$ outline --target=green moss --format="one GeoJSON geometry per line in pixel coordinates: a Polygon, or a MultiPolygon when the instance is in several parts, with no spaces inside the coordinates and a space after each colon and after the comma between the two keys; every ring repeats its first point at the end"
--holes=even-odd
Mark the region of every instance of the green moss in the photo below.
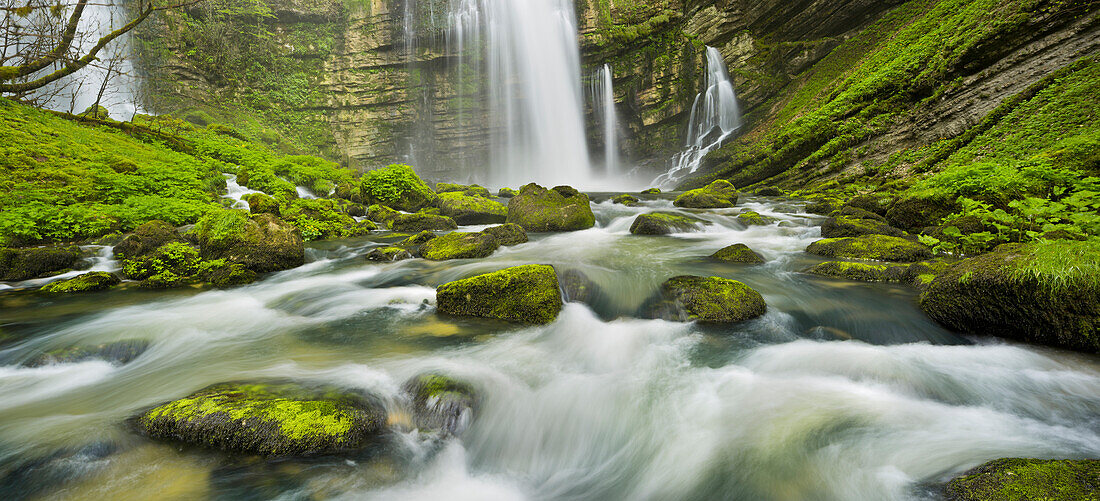
{"type": "Polygon", "coordinates": [[[423,213],[416,213],[412,214],[397,214],[385,221],[390,230],[400,232],[419,232],[427,230],[447,230],[457,228],[457,223],[452,219],[446,216],[423,213]]]}
{"type": "Polygon", "coordinates": [[[440,313],[501,319],[521,323],[545,324],[554,321],[563,305],[557,277],[553,267],[548,265],[523,265],[444,284],[437,288],[437,308],[440,313]]]}
{"type": "Polygon", "coordinates": [[[507,208],[498,202],[482,196],[470,196],[457,191],[441,193],[438,197],[437,204],[442,215],[450,217],[458,224],[466,225],[504,223],[507,217],[507,208]]]}
{"type": "Polygon", "coordinates": [[[905,232],[891,226],[885,222],[877,219],[863,218],[853,216],[840,215],[828,219],[822,224],[821,235],[827,238],[856,237],[864,235],[872,235],[876,234],[897,237],[906,236],[905,232]]]}
{"type": "Polygon", "coordinates": [[[992,461],[953,479],[945,488],[945,496],[950,501],[1100,501],[1100,460],[1048,460],[1011,458],[992,461]]]}
{"type": "Polygon", "coordinates": [[[628,206],[635,206],[640,202],[637,198],[632,196],[628,194],[621,194],[612,198],[612,203],[628,206]]]}
{"type": "Polygon", "coordinates": [[[304,263],[304,248],[302,235],[298,228],[270,214],[264,213],[249,217],[247,212],[240,210],[224,210],[213,212],[201,220],[188,235],[200,244],[203,257],[207,259],[224,259],[228,262],[241,264],[255,272],[262,273],[296,267],[304,263]]]}
{"type": "Polygon", "coordinates": [[[735,206],[739,196],[737,189],[729,182],[725,180],[717,180],[704,187],[688,191],[678,196],[674,201],[674,205],[678,207],[699,208],[725,208],[735,206]]]}
{"type": "Polygon", "coordinates": [[[511,198],[518,194],[518,191],[507,187],[503,187],[498,190],[498,197],[503,198],[511,198]]]}
{"type": "Polygon", "coordinates": [[[116,258],[131,258],[143,256],[155,250],[164,244],[182,240],[176,228],[167,222],[155,220],[143,224],[137,227],[132,234],[128,235],[112,249],[116,258]]]}
{"type": "Polygon", "coordinates": [[[835,261],[818,264],[805,270],[805,273],[849,280],[872,282],[901,282],[905,280],[907,266],[902,266],[890,264],[877,264],[835,261]]]}
{"type": "Polygon", "coordinates": [[[769,225],[775,222],[774,218],[763,216],[754,211],[747,211],[741,213],[737,216],[737,220],[742,224],[749,226],[764,226],[769,225]]]}
{"type": "Polygon", "coordinates": [[[300,230],[303,238],[307,241],[320,239],[343,238],[364,235],[375,229],[375,225],[369,221],[357,222],[352,217],[341,211],[333,200],[325,199],[294,199],[283,206],[280,211],[284,220],[292,224],[300,230]]]}
{"type": "Polygon", "coordinates": [[[527,234],[521,226],[511,223],[487,228],[481,232],[491,236],[501,245],[506,246],[515,245],[528,242],[528,238],[527,234]]]}
{"type": "Polygon", "coordinates": [[[653,187],[655,188],[649,188],[640,192],[642,194],[660,194],[661,190],[658,188],[653,187]]]}
{"type": "Polygon", "coordinates": [[[414,211],[433,205],[437,199],[437,195],[416,173],[411,166],[394,164],[384,168],[370,171],[362,177],[361,192],[368,204],[379,204],[406,211],[414,211]]]}
{"type": "Polygon", "coordinates": [[[683,215],[667,213],[650,213],[637,216],[631,226],[630,233],[638,235],[662,235],[681,232],[697,231],[701,221],[683,215]]]}
{"type": "Polygon", "coordinates": [[[1027,246],[1021,259],[1016,259],[1010,278],[1019,282],[1038,282],[1047,290],[1053,293],[1061,293],[1071,289],[1093,289],[1100,290],[1100,239],[1095,238],[1087,241],[1073,241],[1061,240],[1036,242],[1027,246]]]}
{"type": "Polygon", "coordinates": [[[42,292],[51,293],[72,293],[104,290],[120,283],[120,279],[112,274],[105,272],[91,272],[69,279],[55,282],[48,284],[42,288],[42,292]]]}
{"type": "Polygon", "coordinates": [[[814,242],[807,248],[807,252],[827,257],[865,259],[869,260],[903,262],[913,262],[932,257],[931,250],[923,244],[897,237],[882,235],[865,235],[858,237],[830,238],[814,242]]]}
{"type": "Polygon", "coordinates": [[[402,241],[400,245],[406,247],[420,246],[421,245],[432,239],[437,238],[437,235],[431,231],[424,230],[402,241]]]}
{"type": "Polygon", "coordinates": [[[536,184],[532,183],[522,187],[519,194],[509,200],[507,222],[521,225],[527,232],[572,231],[586,229],[595,225],[595,218],[586,195],[568,187],[559,187],[549,190],[536,184]]]}
{"type": "Polygon", "coordinates": [[[248,204],[250,213],[254,214],[267,213],[280,216],[280,207],[279,202],[272,197],[262,193],[250,193],[241,198],[248,204]]]}
{"type": "Polygon", "coordinates": [[[764,258],[744,244],[738,243],[720,249],[710,256],[713,259],[727,262],[753,264],[760,264],[765,262],[764,258]]]}
{"type": "Polygon", "coordinates": [[[402,247],[388,246],[373,249],[366,254],[365,258],[370,261],[387,262],[392,262],[412,258],[411,253],[406,249],[402,247]]]}
{"type": "Polygon", "coordinates": [[[0,280],[20,281],[42,276],[55,275],[67,269],[74,267],[81,258],[83,254],[77,246],[68,247],[43,247],[18,249],[0,248],[0,280]]]}
{"type": "Polygon", "coordinates": [[[378,204],[372,204],[367,209],[367,217],[368,219],[377,223],[383,224],[396,215],[400,214],[400,212],[385,206],[378,204]]]}
{"type": "MultiPolygon", "coordinates": [[[[436,192],[440,194],[447,193],[459,193],[467,196],[476,197],[483,197],[487,198],[492,196],[488,189],[476,184],[470,185],[466,185],[447,183],[436,183],[436,192]]],[[[508,188],[502,188],[503,190],[508,188]]]]}
{"type": "Polygon", "coordinates": [[[472,258],[482,258],[491,255],[500,245],[496,238],[489,234],[477,233],[452,232],[429,240],[420,247],[420,255],[426,259],[435,260],[442,260],[472,258]]]}
{"type": "Polygon", "coordinates": [[[715,277],[680,276],[670,279],[661,285],[661,291],[664,301],[665,315],[671,315],[682,320],[706,323],[733,323],[748,320],[764,314],[766,310],[764,299],[758,292],[738,281],[715,277]]]}

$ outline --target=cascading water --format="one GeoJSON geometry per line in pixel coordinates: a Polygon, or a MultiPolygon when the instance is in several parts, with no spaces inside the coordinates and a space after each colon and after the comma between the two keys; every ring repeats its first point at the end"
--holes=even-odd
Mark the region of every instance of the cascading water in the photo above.
{"type": "Polygon", "coordinates": [[[615,108],[613,84],[613,74],[609,65],[604,64],[597,72],[591,86],[592,105],[597,122],[601,127],[604,144],[604,160],[606,177],[613,179],[621,175],[621,168],[619,158],[618,135],[618,122],[615,108]]]}
{"type": "Polygon", "coordinates": [[[741,128],[742,122],[735,90],[722,57],[716,48],[708,46],[706,50],[707,64],[706,89],[697,95],[692,107],[689,120],[684,150],[672,158],[670,170],[654,179],[653,184],[661,187],[670,186],[688,174],[694,173],[699,167],[703,158],[710,152],[720,146],[741,128]]]}

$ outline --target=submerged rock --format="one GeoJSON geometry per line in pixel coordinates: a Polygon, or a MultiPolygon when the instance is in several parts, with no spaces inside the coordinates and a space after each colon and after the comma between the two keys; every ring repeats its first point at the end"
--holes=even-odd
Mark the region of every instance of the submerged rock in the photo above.
{"type": "Polygon", "coordinates": [[[502,223],[507,219],[507,208],[499,202],[480,196],[470,196],[455,192],[440,193],[437,204],[442,215],[452,218],[457,223],[463,225],[502,223]]]}
{"type": "Polygon", "coordinates": [[[381,262],[393,262],[413,258],[412,254],[404,248],[391,246],[373,249],[365,255],[366,260],[381,262]]]}
{"type": "Polygon", "coordinates": [[[1081,460],[1054,460],[1005,458],[988,462],[953,479],[943,488],[946,501],[1100,501],[1100,460],[1089,459],[1081,460]]]}
{"type": "Polygon", "coordinates": [[[404,392],[409,396],[412,405],[414,424],[421,430],[436,430],[455,435],[460,434],[468,427],[477,406],[477,394],[471,385],[444,375],[429,373],[410,378],[403,386],[404,392]]]}
{"type": "Polygon", "coordinates": [[[309,388],[294,384],[244,383],[225,383],[212,386],[181,399],[163,404],[140,414],[135,420],[136,425],[149,437],[235,452],[268,456],[300,456],[329,454],[362,448],[381,432],[387,416],[382,406],[361,395],[332,388],[309,388]]]}
{"type": "Polygon", "coordinates": [[[636,206],[639,202],[637,198],[632,196],[628,194],[621,194],[616,196],[611,199],[614,204],[619,204],[624,205],[630,207],[636,206]]]}
{"type": "Polygon", "coordinates": [[[961,261],[938,275],[921,297],[920,306],[930,317],[948,328],[965,333],[1000,336],[1035,343],[1095,353],[1100,351],[1100,244],[1093,242],[1055,241],[1029,244],[1005,244],[990,253],[961,261]]]}
{"type": "Polygon", "coordinates": [[[165,244],[182,240],[181,236],[175,227],[165,221],[153,220],[139,226],[113,248],[113,255],[119,259],[140,257],[150,253],[165,244]]]}
{"type": "Polygon", "coordinates": [[[738,281],[717,277],[677,276],[663,283],[660,290],[661,298],[652,311],[660,318],[684,321],[695,321],[703,323],[735,323],[751,319],[763,315],[767,309],[763,298],[757,291],[738,281]]]}
{"type": "Polygon", "coordinates": [[[113,274],[101,271],[87,273],[65,280],[50,283],[42,288],[42,292],[51,293],[72,293],[98,291],[107,289],[120,283],[122,280],[113,274]]]}
{"type": "Polygon", "coordinates": [[[872,234],[855,237],[833,238],[820,240],[812,243],[806,249],[807,253],[836,258],[850,258],[882,261],[905,262],[913,262],[931,258],[933,253],[926,245],[901,238],[883,235],[872,234]]]}
{"type": "Polygon", "coordinates": [[[734,207],[737,202],[739,195],[738,191],[734,185],[728,181],[721,179],[713,182],[702,188],[688,191],[677,197],[674,201],[674,206],[689,208],[723,208],[734,207]]]}
{"type": "Polygon", "coordinates": [[[300,231],[294,226],[270,214],[260,214],[249,217],[247,212],[238,210],[208,212],[195,226],[190,233],[200,245],[202,256],[209,259],[225,259],[230,262],[238,263],[255,272],[262,273],[292,268],[305,264],[304,244],[300,231]]]}
{"type": "Polygon", "coordinates": [[[562,186],[549,190],[536,184],[532,183],[522,187],[519,193],[508,204],[507,222],[520,225],[528,232],[569,231],[581,230],[594,226],[595,218],[586,195],[570,187],[562,186]]]}
{"type": "Polygon", "coordinates": [[[387,222],[388,227],[393,231],[410,233],[415,232],[420,232],[426,230],[445,230],[456,229],[458,226],[456,222],[449,217],[424,213],[420,213],[406,214],[403,213],[392,216],[387,222]]]}
{"type": "Polygon", "coordinates": [[[361,191],[363,198],[367,204],[379,204],[396,209],[411,212],[434,205],[437,199],[437,195],[416,173],[411,166],[395,164],[383,168],[367,172],[362,178],[361,191]]]}
{"type": "Polygon", "coordinates": [[[90,346],[77,346],[60,349],[51,350],[27,362],[26,366],[35,367],[52,364],[75,363],[91,360],[102,360],[119,365],[128,363],[135,359],[147,350],[150,344],[148,340],[136,340],[132,339],[90,346]]]}
{"type": "Polygon", "coordinates": [[[420,257],[431,260],[444,260],[468,258],[480,258],[490,256],[500,245],[497,239],[490,234],[482,233],[453,232],[429,240],[420,246],[420,257]]]}
{"type": "Polygon", "coordinates": [[[500,319],[521,323],[543,324],[551,322],[556,318],[562,307],[562,303],[558,280],[554,268],[548,265],[523,265],[448,283],[437,287],[437,308],[440,313],[500,319]]]}
{"type": "Polygon", "coordinates": [[[694,231],[699,230],[698,225],[703,221],[677,214],[663,213],[650,213],[637,216],[631,226],[630,233],[637,235],[662,235],[694,231]]]}
{"type": "Polygon", "coordinates": [[[529,241],[527,234],[521,226],[513,223],[507,223],[502,225],[489,227],[481,232],[493,236],[501,246],[510,246],[525,243],[529,241]]]}
{"type": "Polygon", "coordinates": [[[592,300],[601,293],[601,288],[584,273],[575,269],[570,269],[560,272],[558,278],[564,300],[568,302],[576,302],[588,304],[592,304],[592,300]]]}
{"type": "Polygon", "coordinates": [[[746,245],[742,243],[738,243],[720,249],[710,256],[713,259],[726,262],[752,264],[761,264],[765,262],[764,258],[759,254],[753,251],[746,245]]]}
{"type": "Polygon", "coordinates": [[[0,280],[7,281],[19,281],[56,274],[74,267],[82,259],[82,253],[78,246],[69,247],[0,248],[0,280]]]}

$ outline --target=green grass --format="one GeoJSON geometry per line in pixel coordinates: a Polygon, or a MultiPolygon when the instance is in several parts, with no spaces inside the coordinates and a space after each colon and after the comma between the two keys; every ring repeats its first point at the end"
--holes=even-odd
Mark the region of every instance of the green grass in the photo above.
{"type": "Polygon", "coordinates": [[[1094,238],[1084,242],[1059,240],[1035,242],[1029,245],[1026,250],[1028,254],[1025,258],[1016,260],[1016,265],[1013,271],[1013,278],[1020,281],[1035,281],[1049,287],[1055,292],[1073,288],[1084,287],[1100,291],[1100,239],[1094,238]]]}

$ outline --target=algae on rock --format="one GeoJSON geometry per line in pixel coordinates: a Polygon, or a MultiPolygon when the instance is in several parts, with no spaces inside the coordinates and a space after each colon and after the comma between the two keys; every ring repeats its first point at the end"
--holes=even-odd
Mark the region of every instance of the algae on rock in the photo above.
{"type": "Polygon", "coordinates": [[[562,303],[557,276],[553,267],[548,265],[523,265],[448,283],[437,287],[437,308],[440,313],[500,319],[519,323],[542,324],[550,323],[556,318],[562,307],[562,303]]]}

